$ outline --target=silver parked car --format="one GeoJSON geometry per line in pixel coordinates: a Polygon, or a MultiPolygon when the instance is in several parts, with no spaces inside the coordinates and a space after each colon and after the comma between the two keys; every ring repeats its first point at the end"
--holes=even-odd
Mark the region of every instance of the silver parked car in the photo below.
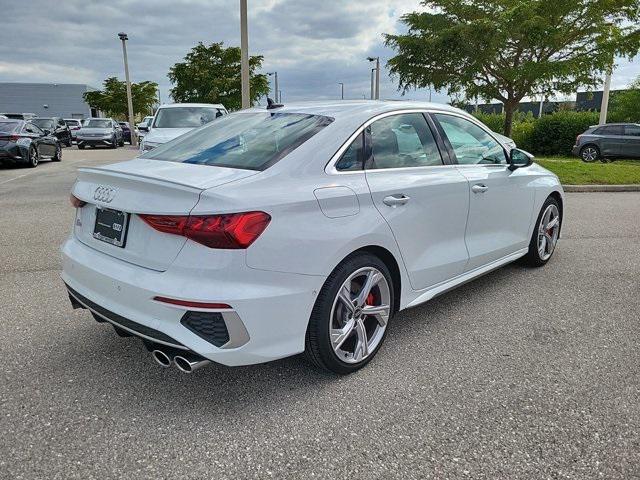
{"type": "Polygon", "coordinates": [[[640,158],[640,124],[630,123],[613,123],[602,125],[592,126],[582,134],[577,136],[575,145],[572,150],[573,154],[581,157],[584,162],[593,162],[599,159],[604,162],[614,158],[640,158]]]}
{"type": "Polygon", "coordinates": [[[116,148],[119,146],[124,146],[124,138],[122,129],[116,121],[110,118],[91,118],[85,121],[81,129],[77,131],[76,136],[77,145],[79,149],[83,149],[87,146],[106,146],[110,148],[116,148]]]}

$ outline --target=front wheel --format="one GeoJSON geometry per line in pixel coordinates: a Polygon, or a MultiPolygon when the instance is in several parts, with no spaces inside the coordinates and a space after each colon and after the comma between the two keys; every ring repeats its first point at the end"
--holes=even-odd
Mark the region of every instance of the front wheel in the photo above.
{"type": "Polygon", "coordinates": [[[40,157],[38,150],[33,144],[29,149],[28,154],[28,161],[26,166],[29,168],[33,168],[37,167],[38,163],[39,163],[40,157]]]}
{"type": "Polygon", "coordinates": [[[319,368],[340,374],[348,374],[365,366],[375,355],[381,346],[386,334],[388,323],[393,315],[395,304],[393,282],[388,267],[377,257],[367,253],[360,253],[347,258],[328,277],[316,300],[307,329],[305,351],[309,360],[319,368]]]}
{"type": "Polygon", "coordinates": [[[581,149],[580,154],[582,160],[587,163],[591,163],[597,161],[600,156],[600,152],[598,148],[594,145],[587,145],[581,149]]]}
{"type": "Polygon", "coordinates": [[[558,202],[554,197],[549,197],[544,203],[538,216],[536,225],[532,234],[527,255],[523,259],[525,264],[534,267],[539,267],[544,265],[548,262],[555,250],[560,231],[562,220],[558,202]]]}
{"type": "Polygon", "coordinates": [[[62,148],[60,144],[61,143],[57,143],[55,153],[51,160],[54,162],[60,162],[62,159],[62,148]]]}
{"type": "Polygon", "coordinates": [[[115,149],[118,147],[117,139],[115,136],[111,139],[111,143],[110,148],[115,149]]]}

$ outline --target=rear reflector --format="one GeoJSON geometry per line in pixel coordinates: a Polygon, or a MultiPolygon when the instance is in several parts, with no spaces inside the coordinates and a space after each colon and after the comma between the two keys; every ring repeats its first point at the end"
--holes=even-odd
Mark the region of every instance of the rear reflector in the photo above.
{"type": "Polygon", "coordinates": [[[211,248],[226,249],[244,249],[250,246],[261,234],[269,224],[271,217],[265,212],[256,211],[250,212],[204,216],[182,216],[148,215],[143,214],[139,215],[145,222],[158,231],[171,234],[181,235],[211,248]]]}
{"type": "Polygon", "coordinates": [[[164,303],[181,306],[188,307],[207,309],[232,309],[229,305],[222,303],[197,302],[168,298],[169,297],[154,296],[153,300],[164,303]]]}
{"type": "Polygon", "coordinates": [[[79,199],[72,194],[70,194],[70,201],[71,205],[75,208],[82,208],[87,203],[79,199]]]}

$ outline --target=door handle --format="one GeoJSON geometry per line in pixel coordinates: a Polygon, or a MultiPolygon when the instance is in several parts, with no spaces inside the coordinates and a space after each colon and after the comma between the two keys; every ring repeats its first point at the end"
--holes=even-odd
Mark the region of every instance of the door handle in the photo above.
{"type": "Polygon", "coordinates": [[[488,189],[488,187],[486,185],[482,184],[475,184],[477,185],[473,185],[471,189],[473,193],[483,193],[487,191],[488,189]]]}
{"type": "Polygon", "coordinates": [[[403,194],[396,194],[385,197],[383,200],[383,203],[388,206],[395,207],[401,205],[405,205],[410,199],[410,197],[403,194]]]}

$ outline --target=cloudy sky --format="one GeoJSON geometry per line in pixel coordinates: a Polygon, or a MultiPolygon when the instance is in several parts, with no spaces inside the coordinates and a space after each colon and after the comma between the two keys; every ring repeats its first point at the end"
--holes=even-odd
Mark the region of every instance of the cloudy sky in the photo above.
{"type": "MultiPolygon", "coordinates": [[[[103,79],[110,76],[124,77],[118,32],[125,31],[129,36],[128,50],[132,82],[150,80],[159,83],[163,102],[167,102],[170,85],[166,75],[170,67],[182,58],[199,41],[207,43],[223,41],[228,45],[239,45],[239,0],[110,0],[106,1],[78,0],[53,1],[49,0],[0,0],[0,8],[6,20],[0,30],[0,81],[75,83],[86,83],[99,88],[103,79]]],[[[345,82],[345,98],[361,98],[370,94],[370,66],[366,56],[380,56],[383,63],[394,54],[384,46],[382,34],[402,31],[400,15],[419,8],[419,0],[249,0],[250,53],[264,55],[264,72],[277,70],[284,101],[312,99],[340,98],[339,82],[345,82]]],[[[640,72],[640,60],[632,62],[621,61],[614,75],[613,87],[623,87],[640,72]]],[[[381,98],[400,98],[396,83],[384,69],[381,76],[381,98]]],[[[405,98],[428,99],[428,90],[406,93],[405,98]]],[[[434,93],[433,101],[446,101],[448,97],[434,93]]]]}

